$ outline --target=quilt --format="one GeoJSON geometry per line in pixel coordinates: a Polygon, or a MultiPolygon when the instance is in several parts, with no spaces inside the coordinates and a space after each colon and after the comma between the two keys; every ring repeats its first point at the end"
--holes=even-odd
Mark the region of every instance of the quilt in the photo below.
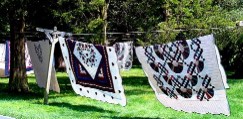
{"type": "Polygon", "coordinates": [[[217,58],[215,47],[214,39],[213,35],[207,35],[189,40],[177,41],[165,44],[160,44],[144,47],[136,47],[136,53],[144,71],[148,78],[149,82],[151,86],[155,92],[157,98],[161,103],[167,107],[170,107],[176,110],[180,110],[188,112],[194,112],[204,114],[206,113],[230,115],[230,111],[226,95],[225,87],[224,85],[222,76],[224,75],[220,70],[220,63],[217,58]]]}
{"type": "MultiPolygon", "coordinates": [[[[6,41],[5,46],[6,46],[5,53],[5,67],[4,72],[5,70],[5,76],[9,76],[10,74],[10,52],[11,54],[10,49],[10,41],[6,41]]],[[[25,59],[26,69],[26,73],[29,74],[33,73],[33,69],[31,60],[29,54],[27,45],[25,42],[25,59]]]]}
{"type": "Polygon", "coordinates": [[[70,38],[66,39],[59,37],[59,41],[64,59],[66,66],[66,70],[68,74],[74,91],[79,95],[88,97],[94,99],[110,103],[117,104],[124,106],[126,105],[126,99],[124,94],[124,90],[122,84],[122,82],[117,63],[117,57],[115,51],[113,47],[107,47],[99,45],[95,45],[74,40],[70,38]]]}
{"type": "MultiPolygon", "coordinates": [[[[41,40],[37,41],[27,41],[27,45],[29,50],[30,58],[32,62],[34,71],[36,78],[37,83],[39,87],[45,88],[46,86],[47,79],[48,73],[48,68],[50,55],[51,47],[49,40],[41,40]]],[[[57,91],[55,92],[60,92],[60,88],[56,77],[56,74],[54,66],[52,68],[51,75],[50,86],[50,90],[57,91]]]]}
{"type": "Polygon", "coordinates": [[[129,41],[125,42],[116,42],[113,46],[115,49],[116,55],[117,53],[118,65],[119,69],[123,70],[127,70],[131,69],[133,60],[133,43],[132,41],[129,41]]]}
{"type": "Polygon", "coordinates": [[[216,45],[215,44],[215,49],[217,58],[219,65],[219,67],[222,77],[225,88],[229,88],[229,86],[227,82],[227,77],[224,69],[222,65],[221,64],[221,58],[219,52],[219,51],[216,45]]]}
{"type": "Polygon", "coordinates": [[[6,51],[6,47],[5,43],[0,43],[0,77],[5,77],[5,59],[6,51]]]}

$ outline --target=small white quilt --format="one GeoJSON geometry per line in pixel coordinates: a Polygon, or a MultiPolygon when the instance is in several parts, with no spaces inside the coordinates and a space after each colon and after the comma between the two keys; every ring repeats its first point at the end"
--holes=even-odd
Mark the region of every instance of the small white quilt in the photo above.
{"type": "MultiPolygon", "coordinates": [[[[27,41],[27,45],[29,50],[30,57],[33,65],[34,71],[36,78],[37,83],[39,87],[45,88],[46,86],[47,79],[48,73],[49,57],[50,59],[51,44],[50,46],[49,40],[41,40],[39,41],[27,41]]],[[[53,65],[51,73],[50,90],[57,91],[55,92],[60,92],[60,88],[56,77],[56,74],[54,66],[53,65]]]]}

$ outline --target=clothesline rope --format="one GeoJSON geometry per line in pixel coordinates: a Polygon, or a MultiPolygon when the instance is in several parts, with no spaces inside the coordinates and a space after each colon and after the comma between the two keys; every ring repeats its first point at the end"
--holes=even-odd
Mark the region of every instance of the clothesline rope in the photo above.
{"type": "MultiPolygon", "coordinates": [[[[208,28],[202,29],[198,28],[188,29],[166,29],[162,30],[148,31],[137,31],[121,32],[108,32],[105,34],[110,35],[131,35],[138,34],[155,33],[162,33],[167,31],[174,32],[192,31],[197,31],[214,30],[225,30],[241,28],[242,27],[236,26],[234,27],[230,27],[220,28],[214,27],[216,28],[208,28]]],[[[61,31],[57,31],[55,32],[59,34],[63,33],[68,36],[89,36],[98,35],[100,34],[94,33],[82,33],[74,34],[70,32],[61,31]]],[[[53,30],[47,29],[37,28],[37,31],[32,31],[20,32],[16,32],[14,33],[23,34],[37,34],[41,32],[47,31],[48,32],[53,32],[53,30]]],[[[0,34],[8,36],[10,34],[5,32],[0,32],[0,34]]],[[[102,32],[101,34],[103,34],[102,32]]]]}

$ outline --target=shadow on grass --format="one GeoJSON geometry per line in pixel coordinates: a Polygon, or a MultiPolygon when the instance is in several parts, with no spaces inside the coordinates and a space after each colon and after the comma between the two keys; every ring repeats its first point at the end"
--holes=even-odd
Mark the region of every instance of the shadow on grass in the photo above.
{"type": "Polygon", "coordinates": [[[241,83],[243,86],[243,80],[239,80],[229,79],[231,80],[227,80],[228,84],[232,85],[236,85],[241,83]]]}
{"type": "Polygon", "coordinates": [[[148,92],[148,90],[139,89],[125,90],[125,95],[129,96],[134,95],[138,96],[144,94],[154,93],[153,92],[151,87],[148,92]]]}
{"type": "Polygon", "coordinates": [[[157,118],[143,117],[124,117],[114,116],[108,117],[110,116],[102,116],[102,118],[116,119],[160,119],[162,118],[157,118]]]}
{"type": "Polygon", "coordinates": [[[122,81],[123,85],[132,86],[149,86],[148,78],[146,77],[132,76],[130,77],[122,77],[122,81]]]}
{"type": "Polygon", "coordinates": [[[122,84],[126,86],[130,86],[135,88],[137,89],[125,89],[125,94],[128,95],[139,95],[149,93],[153,92],[152,91],[152,89],[148,81],[148,78],[146,77],[132,76],[130,77],[123,77],[122,80],[122,84]]]}
{"type": "MultiPolygon", "coordinates": [[[[8,85],[5,81],[5,83],[0,83],[0,100],[23,100],[38,99],[42,99],[44,95],[44,88],[40,88],[36,83],[34,78],[36,77],[33,75],[28,75],[28,79],[32,81],[29,83],[30,92],[26,93],[12,93],[8,92],[8,85]]],[[[142,90],[137,89],[137,87],[146,87],[150,88],[147,77],[135,76],[130,76],[132,77],[125,76],[122,80],[124,86],[131,86],[136,88],[136,89],[125,90],[126,95],[136,95],[143,94],[148,92],[150,91],[146,90],[140,89],[142,90]]],[[[53,97],[51,96],[63,97],[69,95],[69,96],[72,95],[76,96],[72,88],[69,77],[67,76],[57,76],[59,85],[61,90],[60,94],[54,94],[53,96],[53,91],[51,91],[50,96],[51,99],[53,97]]]]}
{"type": "Polygon", "coordinates": [[[227,78],[233,80],[243,80],[243,76],[240,76],[228,75],[227,78]]]}
{"type": "Polygon", "coordinates": [[[73,105],[68,103],[64,103],[52,102],[54,103],[49,103],[49,106],[52,106],[63,107],[77,111],[84,112],[91,111],[95,112],[110,113],[114,114],[118,112],[116,112],[108,110],[104,110],[104,109],[93,106],[87,105],[73,105]]]}
{"type": "Polygon", "coordinates": [[[17,93],[19,92],[9,92],[8,88],[8,84],[4,83],[0,83],[0,100],[26,100],[41,99],[44,97],[44,89],[42,88],[40,88],[36,85],[38,84],[33,83],[29,83],[28,85],[30,89],[29,92],[17,93]]]}
{"type": "Polygon", "coordinates": [[[14,93],[7,91],[9,90],[3,89],[5,90],[0,90],[3,92],[0,92],[0,100],[27,100],[38,99],[42,99],[43,97],[43,93],[41,92],[30,91],[26,93],[14,93]]]}
{"type": "Polygon", "coordinates": [[[58,82],[60,84],[71,84],[69,77],[65,76],[57,76],[58,82]]]}
{"type": "MultiPolygon", "coordinates": [[[[125,76],[126,77],[122,77],[122,84],[125,86],[143,87],[146,87],[151,88],[147,78],[148,77],[134,76],[129,77],[125,76]]],[[[61,93],[66,93],[72,91],[73,91],[70,81],[68,76],[59,76],[58,78],[58,82],[59,84],[61,89],[61,93]]],[[[151,91],[132,89],[134,90],[125,90],[126,95],[136,95],[143,94],[151,91]]],[[[152,89],[151,90],[152,92],[152,89]]]]}

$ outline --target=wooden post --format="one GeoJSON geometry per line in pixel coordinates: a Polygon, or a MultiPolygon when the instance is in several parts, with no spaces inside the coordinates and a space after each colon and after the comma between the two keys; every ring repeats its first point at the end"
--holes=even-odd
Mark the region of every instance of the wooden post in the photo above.
{"type": "Polygon", "coordinates": [[[48,99],[50,84],[51,77],[51,73],[53,65],[53,61],[54,53],[55,45],[58,41],[57,32],[55,31],[57,31],[56,27],[54,27],[53,38],[53,40],[51,44],[51,48],[48,67],[48,74],[47,78],[46,87],[44,93],[44,104],[48,104],[48,99]]]}

